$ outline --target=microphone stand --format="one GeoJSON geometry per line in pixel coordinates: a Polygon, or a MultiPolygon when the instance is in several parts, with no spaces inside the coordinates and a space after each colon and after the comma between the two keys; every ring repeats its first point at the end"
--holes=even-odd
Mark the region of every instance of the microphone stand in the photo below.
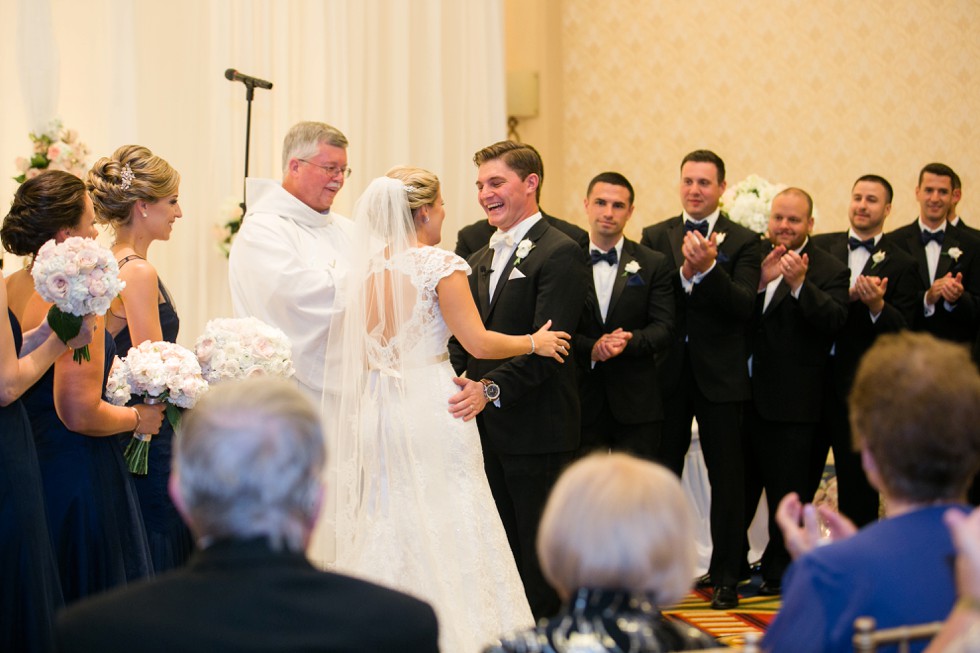
{"type": "Polygon", "coordinates": [[[247,114],[246,121],[245,151],[244,166],[243,191],[243,200],[240,204],[242,211],[242,220],[243,222],[246,211],[246,182],[249,170],[250,144],[250,131],[252,108],[252,104],[255,86],[253,82],[249,81],[244,81],[246,89],[247,114]]]}

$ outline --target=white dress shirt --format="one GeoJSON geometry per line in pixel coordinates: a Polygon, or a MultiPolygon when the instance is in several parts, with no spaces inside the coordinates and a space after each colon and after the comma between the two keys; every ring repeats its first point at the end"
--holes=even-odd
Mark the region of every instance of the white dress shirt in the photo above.
{"type": "MultiPolygon", "coordinates": [[[[502,240],[494,249],[490,279],[490,298],[493,298],[498,283],[503,270],[518,245],[526,236],[529,231],[542,217],[542,213],[538,212],[520,222],[505,233],[498,229],[496,233],[502,233],[510,236],[510,245],[502,240]]],[[[491,241],[495,240],[492,235],[491,241]]]]}

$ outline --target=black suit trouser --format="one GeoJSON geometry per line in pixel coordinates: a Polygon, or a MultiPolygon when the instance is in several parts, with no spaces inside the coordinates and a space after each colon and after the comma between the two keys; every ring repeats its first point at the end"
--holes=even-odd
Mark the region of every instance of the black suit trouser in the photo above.
{"type": "Polygon", "coordinates": [[[697,418],[700,442],[711,487],[710,529],[712,538],[712,553],[708,571],[716,585],[736,585],[743,562],[742,545],[744,537],[744,456],[741,427],[742,407],[741,402],[712,402],[704,396],[693,377],[689,357],[686,352],[680,377],[665,396],[665,416],[661,446],[656,458],[680,477],[691,439],[692,418],[697,418]]]}
{"type": "Polygon", "coordinates": [[[603,404],[595,419],[588,423],[583,422],[581,442],[578,456],[583,456],[595,451],[615,451],[628,453],[649,460],[654,460],[660,446],[663,422],[659,421],[626,424],[616,419],[611,410],[608,401],[603,400],[603,404]]]}
{"type": "Polygon", "coordinates": [[[539,522],[550,491],[561,472],[573,460],[574,452],[565,452],[522,455],[496,453],[484,445],[484,465],[491,490],[523,583],[530,607],[535,620],[553,616],[561,608],[561,602],[556,592],[543,577],[537,554],[536,541],[539,522]]]}
{"type": "MultiPolygon", "coordinates": [[[[819,427],[816,423],[777,422],[763,419],[750,402],[746,411],[746,489],[745,494],[746,504],[754,511],[764,488],[769,515],[768,528],[769,541],[762,557],[762,578],[771,583],[781,583],[782,576],[791,560],[775,518],[777,508],[783,497],[792,492],[797,493],[803,502],[811,501],[810,463],[814,447],[813,438],[819,427]]],[[[742,526],[747,530],[751,521],[751,515],[742,526]]]]}

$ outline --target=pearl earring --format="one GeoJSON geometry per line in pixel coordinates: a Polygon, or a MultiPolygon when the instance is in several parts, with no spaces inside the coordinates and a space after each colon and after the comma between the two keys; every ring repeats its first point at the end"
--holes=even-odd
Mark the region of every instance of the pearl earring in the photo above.
{"type": "Polygon", "coordinates": [[[423,224],[425,224],[429,223],[429,219],[427,216],[423,216],[422,221],[423,224]]]}
{"type": "Polygon", "coordinates": [[[141,216],[145,218],[149,216],[148,215],[146,211],[143,211],[141,216]]]}

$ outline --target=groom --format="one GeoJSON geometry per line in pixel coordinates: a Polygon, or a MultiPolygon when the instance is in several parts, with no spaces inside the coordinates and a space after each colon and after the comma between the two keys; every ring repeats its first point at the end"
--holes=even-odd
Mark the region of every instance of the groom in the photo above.
{"type": "MultiPolygon", "coordinates": [[[[535,618],[554,615],[561,603],[541,574],[535,547],[538,521],[552,485],[579,445],[580,415],[574,364],[569,357],[563,365],[550,358],[528,355],[502,360],[481,360],[470,357],[455,339],[449,341],[452,362],[457,374],[466,373],[466,379],[455,379],[461,390],[450,399],[450,411],[456,417],[470,419],[476,410],[487,476],[535,618]]],[[[536,201],[543,163],[534,148],[507,140],[481,149],[473,158],[478,167],[478,199],[495,231],[489,243],[470,256],[470,288],[487,329],[509,334],[531,334],[549,319],[553,320],[552,329],[574,333],[584,302],[587,274],[585,254],[575,242],[543,220],[536,201]]]]}

